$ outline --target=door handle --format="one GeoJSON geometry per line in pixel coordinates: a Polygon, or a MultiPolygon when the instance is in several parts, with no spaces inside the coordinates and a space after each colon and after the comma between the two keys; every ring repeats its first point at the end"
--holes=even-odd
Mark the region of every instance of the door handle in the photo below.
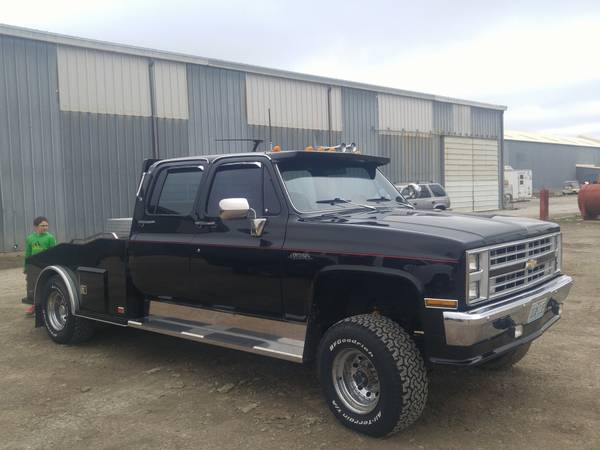
{"type": "Polygon", "coordinates": [[[138,222],[136,222],[140,225],[153,224],[155,224],[155,220],[138,220],[138,222]]]}

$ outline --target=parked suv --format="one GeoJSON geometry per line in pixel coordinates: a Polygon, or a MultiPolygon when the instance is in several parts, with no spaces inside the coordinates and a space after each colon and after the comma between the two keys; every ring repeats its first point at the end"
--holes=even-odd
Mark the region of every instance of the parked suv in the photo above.
{"type": "Polygon", "coordinates": [[[395,186],[406,200],[417,209],[424,210],[445,210],[450,208],[450,200],[442,185],[435,183],[419,183],[421,184],[397,185],[395,186]]]}
{"type": "Polygon", "coordinates": [[[563,195],[578,194],[580,190],[580,185],[578,181],[565,181],[563,185],[562,194],[563,195]]]}

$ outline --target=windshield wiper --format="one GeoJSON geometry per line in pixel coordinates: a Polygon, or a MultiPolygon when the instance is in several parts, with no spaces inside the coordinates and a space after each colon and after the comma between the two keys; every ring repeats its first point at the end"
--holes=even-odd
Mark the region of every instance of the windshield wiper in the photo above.
{"type": "MultiPolygon", "coordinates": [[[[383,202],[388,202],[392,201],[392,199],[382,196],[381,197],[368,199],[365,201],[370,202],[378,202],[376,203],[383,202]]],[[[414,209],[413,207],[405,202],[397,200],[396,198],[395,202],[397,207],[402,207],[407,208],[414,209]]],[[[386,209],[388,207],[394,207],[391,205],[386,205],[386,209]]]]}
{"type": "Polygon", "coordinates": [[[383,196],[379,196],[381,197],[375,198],[366,199],[367,202],[387,202],[392,200],[388,198],[383,196]]]}
{"type": "Polygon", "coordinates": [[[343,199],[338,197],[335,198],[326,200],[318,200],[314,203],[320,204],[324,204],[337,205],[343,204],[354,205],[371,210],[376,210],[376,208],[372,206],[353,202],[350,200],[343,199]]]}
{"type": "Polygon", "coordinates": [[[321,204],[334,204],[347,203],[351,203],[351,201],[350,200],[346,200],[338,197],[335,198],[326,200],[318,200],[314,203],[321,204]]]}

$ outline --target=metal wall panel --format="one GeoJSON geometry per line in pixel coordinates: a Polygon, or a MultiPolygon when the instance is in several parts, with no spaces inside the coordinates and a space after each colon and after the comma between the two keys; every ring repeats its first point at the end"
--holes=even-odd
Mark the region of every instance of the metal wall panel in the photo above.
{"type": "Polygon", "coordinates": [[[379,122],[378,128],[381,133],[405,131],[422,132],[431,132],[433,129],[433,105],[431,101],[414,98],[397,96],[384,94],[378,94],[378,100],[379,122]]]}
{"type": "Polygon", "coordinates": [[[183,120],[165,119],[159,118],[157,121],[157,131],[158,143],[157,156],[160,158],[170,158],[190,155],[188,128],[188,120],[183,120]]]}
{"type": "Polygon", "coordinates": [[[343,130],[341,134],[341,141],[349,144],[353,142],[356,143],[360,151],[369,154],[377,152],[377,140],[376,129],[378,122],[377,97],[376,93],[347,88],[342,88],[342,104],[343,130]]]}
{"type": "Polygon", "coordinates": [[[544,187],[555,190],[562,190],[563,182],[569,180],[577,180],[575,164],[589,164],[600,165],[600,148],[595,148],[546,143],[504,140],[504,164],[509,165],[516,169],[527,169],[532,171],[534,192],[544,187]]]}
{"type": "Polygon", "coordinates": [[[502,111],[498,111],[474,107],[471,107],[472,135],[476,137],[491,138],[498,138],[502,136],[502,126],[503,116],[502,111]]]}
{"type": "Polygon", "coordinates": [[[134,198],[143,159],[151,157],[151,123],[149,118],[113,115],[103,115],[69,112],[60,112],[60,118],[63,147],[63,158],[62,162],[65,180],[65,195],[67,224],[66,235],[70,238],[88,236],[102,231],[107,219],[111,217],[131,217],[134,204],[134,198]]]}
{"type": "Polygon", "coordinates": [[[287,79],[257,75],[246,73],[246,100],[248,124],[252,125],[269,126],[269,108],[271,119],[270,124],[276,127],[321,130],[329,130],[330,121],[332,131],[342,131],[341,102],[341,88],[287,79]],[[331,122],[329,118],[329,106],[331,110],[331,122]]]}
{"type": "Polygon", "coordinates": [[[423,181],[434,181],[439,182],[441,177],[440,150],[440,137],[432,135],[424,135],[420,136],[402,135],[395,136],[385,135],[379,135],[377,155],[391,158],[391,163],[381,168],[384,174],[394,183],[405,183],[423,181]]]}
{"type": "Polygon", "coordinates": [[[52,231],[59,240],[64,240],[65,212],[62,167],[62,155],[60,138],[58,105],[56,100],[57,74],[56,51],[54,45],[0,35],[0,251],[11,251],[15,244],[23,250],[25,236],[32,231],[32,219],[39,215],[48,216],[52,231]]]}
{"type": "MultiPolygon", "coordinates": [[[[309,145],[327,145],[329,132],[325,130],[300,129],[272,126],[269,133],[269,126],[248,125],[246,114],[246,75],[241,72],[190,65],[188,69],[188,91],[190,96],[189,143],[190,154],[217,154],[233,152],[246,152],[252,150],[253,142],[220,142],[219,139],[264,139],[258,150],[264,151],[269,149],[270,134],[274,145],[279,144],[284,149],[302,149],[309,145]]],[[[332,132],[333,143],[339,142],[341,132],[332,132]]]]}
{"type": "Polygon", "coordinates": [[[155,93],[156,115],[161,118],[178,119],[188,119],[187,69],[185,64],[162,61],[154,61],[154,77],[155,93]]]}
{"type": "Polygon", "coordinates": [[[188,65],[188,71],[187,75],[190,113],[189,122],[189,150],[191,154],[220,154],[228,151],[237,152],[248,151],[249,144],[242,142],[217,142],[218,139],[234,138],[241,139],[256,137],[248,134],[248,129],[245,110],[245,74],[241,72],[212,68],[201,66],[188,65]]]}
{"type": "Polygon", "coordinates": [[[61,111],[71,111],[146,117],[151,115],[148,60],[143,58],[81,48],[58,46],[58,72],[60,107],[61,111]]]}
{"type": "Polygon", "coordinates": [[[449,103],[437,102],[433,102],[433,132],[437,134],[454,134],[455,131],[453,117],[453,105],[449,103]]]}
{"type": "Polygon", "coordinates": [[[175,158],[181,156],[190,156],[190,148],[188,132],[188,120],[161,119],[157,119],[158,149],[158,158],[175,158]]]}
{"type": "Polygon", "coordinates": [[[469,106],[453,104],[452,106],[453,124],[453,128],[451,131],[452,134],[463,135],[471,135],[471,111],[469,106]]]}

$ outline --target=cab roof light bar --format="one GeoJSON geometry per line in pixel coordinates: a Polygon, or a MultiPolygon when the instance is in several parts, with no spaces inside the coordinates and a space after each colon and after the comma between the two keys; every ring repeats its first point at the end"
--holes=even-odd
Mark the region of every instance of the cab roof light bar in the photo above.
{"type": "Polygon", "coordinates": [[[351,143],[350,145],[346,145],[344,142],[335,146],[322,146],[314,147],[311,145],[305,147],[304,151],[315,151],[330,152],[353,153],[360,153],[355,143],[351,143]]]}

